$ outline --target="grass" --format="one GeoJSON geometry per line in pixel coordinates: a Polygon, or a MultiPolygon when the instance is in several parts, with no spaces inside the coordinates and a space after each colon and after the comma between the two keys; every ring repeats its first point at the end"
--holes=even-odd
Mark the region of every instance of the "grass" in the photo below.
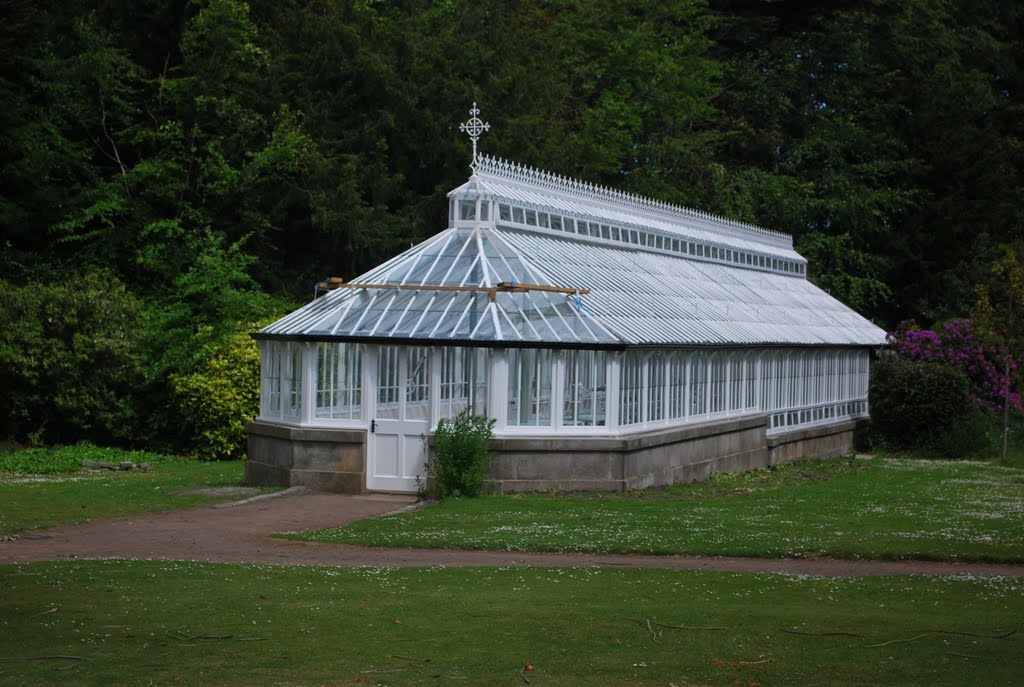
{"type": "Polygon", "coordinates": [[[246,685],[274,687],[306,685],[526,685],[520,673],[533,685],[850,685],[1012,685],[1024,682],[1024,634],[993,638],[1018,628],[1024,613],[1024,579],[911,577],[830,579],[773,575],[583,568],[559,569],[330,569],[167,562],[74,561],[0,567],[0,633],[4,638],[1,659],[72,655],[85,659],[0,660],[0,685],[246,685]]]}
{"type": "Polygon", "coordinates": [[[412,512],[325,530],[284,535],[294,539],[376,546],[784,557],[819,555],[853,558],[1024,561],[1024,470],[977,462],[876,459],[827,461],[804,461],[737,475],[721,474],[710,482],[624,496],[614,495],[494,495],[473,499],[449,499],[412,512]]]}
{"type": "Polygon", "coordinates": [[[0,467],[8,470],[21,468],[22,472],[0,471],[0,534],[119,516],[141,512],[182,508],[239,499],[238,495],[217,495],[198,493],[199,489],[242,486],[244,462],[210,462],[188,461],[173,457],[84,446],[0,453],[0,467]],[[154,463],[147,471],[83,470],[80,466],[82,457],[119,464],[123,460],[154,463]],[[66,472],[56,472],[57,466],[66,472]]]}

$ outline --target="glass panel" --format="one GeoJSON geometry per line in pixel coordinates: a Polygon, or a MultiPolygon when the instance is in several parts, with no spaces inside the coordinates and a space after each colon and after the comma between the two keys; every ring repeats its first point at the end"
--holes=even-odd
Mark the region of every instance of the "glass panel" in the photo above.
{"type": "Polygon", "coordinates": [[[289,342],[286,344],[285,367],[282,384],[283,390],[283,400],[282,417],[294,419],[300,418],[302,389],[302,367],[301,344],[289,342]]]}
{"type": "Polygon", "coordinates": [[[562,219],[560,216],[556,216],[552,215],[550,218],[550,225],[552,229],[558,230],[562,230],[563,226],[562,225],[562,219]]]}
{"type": "Polygon", "coordinates": [[[377,382],[376,417],[380,419],[399,419],[399,348],[392,346],[381,346],[378,351],[377,382]]]}
{"type": "Polygon", "coordinates": [[[533,210],[525,210],[525,215],[526,225],[537,226],[537,213],[533,210]]]}
{"type": "Polygon", "coordinates": [[[610,227],[607,225],[601,225],[601,237],[605,239],[610,239],[610,227]]]}
{"type": "Polygon", "coordinates": [[[508,426],[551,426],[551,403],[553,378],[552,371],[553,360],[552,351],[548,349],[510,349],[508,354],[509,370],[508,426]]]}
{"type": "Polygon", "coordinates": [[[563,426],[602,426],[606,424],[606,353],[602,351],[571,350],[565,352],[565,377],[563,393],[563,426]]]}
{"type": "Polygon", "coordinates": [[[547,228],[549,227],[549,217],[547,213],[540,212],[542,213],[538,213],[538,222],[539,226],[547,228]]]}
{"type": "Polygon", "coordinates": [[[358,419],[361,415],[361,373],[362,346],[358,344],[319,342],[317,346],[317,381],[315,414],[318,418],[341,419],[358,419]]]}
{"type": "Polygon", "coordinates": [[[643,361],[639,353],[634,351],[629,351],[622,355],[620,371],[620,402],[619,421],[620,425],[635,424],[641,422],[642,376],[642,365],[643,361]]]}
{"type": "Polygon", "coordinates": [[[281,375],[282,371],[284,346],[278,342],[261,342],[262,352],[261,377],[261,415],[267,417],[280,417],[281,411],[281,375]]]}
{"type": "Polygon", "coordinates": [[[647,421],[659,421],[665,418],[665,367],[663,357],[656,353],[648,356],[647,363],[648,372],[647,407],[647,421]]]}
{"type": "Polygon", "coordinates": [[[727,367],[728,379],[728,397],[727,410],[734,411],[739,409],[742,397],[741,361],[737,358],[738,354],[731,351],[728,355],[727,367]]]}
{"type": "Polygon", "coordinates": [[[472,220],[476,219],[476,202],[473,200],[459,200],[459,220],[472,220]]]}
{"type": "Polygon", "coordinates": [[[489,220],[490,214],[490,208],[491,204],[490,201],[485,200],[481,202],[480,211],[480,219],[484,221],[489,220]]]}
{"type": "Polygon", "coordinates": [[[684,417],[685,371],[685,359],[683,353],[675,352],[669,357],[668,364],[668,417],[672,419],[684,417]]]}
{"type": "Polygon", "coordinates": [[[708,368],[707,359],[701,355],[691,358],[690,377],[690,415],[703,415],[707,413],[708,403],[708,386],[707,382],[708,374],[708,368]]]}
{"type": "Polygon", "coordinates": [[[441,350],[440,416],[444,418],[453,418],[460,412],[468,408],[474,415],[487,416],[488,379],[489,373],[489,350],[481,348],[463,348],[449,347],[441,350]]]}
{"type": "Polygon", "coordinates": [[[499,219],[505,221],[511,221],[511,209],[509,205],[505,204],[499,204],[499,219]]]}
{"type": "Polygon", "coordinates": [[[757,400],[755,391],[756,387],[756,366],[754,358],[752,354],[747,354],[744,363],[744,373],[745,397],[744,408],[749,409],[753,409],[757,407],[757,400]]]}
{"type": "Polygon", "coordinates": [[[524,213],[522,208],[516,207],[512,207],[513,218],[514,223],[524,224],[524,213]]]}
{"type": "Polygon", "coordinates": [[[429,347],[424,347],[407,347],[406,368],[407,373],[405,399],[406,404],[405,413],[405,420],[426,420],[429,416],[429,389],[430,385],[429,370],[429,347]]]}
{"type": "Polygon", "coordinates": [[[611,226],[611,240],[620,241],[620,228],[616,226],[611,226]]]}

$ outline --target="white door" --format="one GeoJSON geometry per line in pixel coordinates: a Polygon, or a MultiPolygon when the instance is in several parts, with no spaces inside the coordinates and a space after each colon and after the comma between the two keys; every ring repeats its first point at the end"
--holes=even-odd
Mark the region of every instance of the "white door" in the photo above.
{"type": "Polygon", "coordinates": [[[424,438],[429,429],[429,395],[430,383],[429,364],[430,356],[428,347],[408,347],[382,346],[378,349],[377,368],[377,385],[368,445],[367,489],[375,491],[416,492],[417,488],[417,477],[425,478],[426,451],[424,438]]]}

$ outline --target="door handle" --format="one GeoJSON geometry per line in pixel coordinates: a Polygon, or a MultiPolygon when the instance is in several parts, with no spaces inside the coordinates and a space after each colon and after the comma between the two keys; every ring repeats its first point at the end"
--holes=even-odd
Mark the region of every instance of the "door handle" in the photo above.
{"type": "Polygon", "coordinates": [[[375,419],[374,419],[372,420],[371,421],[371,425],[370,429],[371,433],[375,433],[375,419]]]}

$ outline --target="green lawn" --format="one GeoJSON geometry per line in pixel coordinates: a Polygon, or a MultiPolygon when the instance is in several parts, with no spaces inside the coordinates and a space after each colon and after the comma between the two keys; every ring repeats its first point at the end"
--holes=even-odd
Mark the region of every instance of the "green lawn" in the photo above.
{"type": "Polygon", "coordinates": [[[0,632],[4,638],[1,658],[37,659],[0,661],[0,685],[424,685],[522,685],[521,670],[528,664],[530,685],[871,685],[1014,685],[1024,683],[1024,633],[995,638],[1017,629],[1024,614],[1024,579],[912,578],[816,578],[796,576],[616,569],[330,569],[166,562],[77,561],[0,567],[0,632]]]}
{"type": "MultiPolygon", "coordinates": [[[[0,534],[137,513],[187,507],[238,499],[244,497],[227,495],[215,496],[191,493],[194,489],[242,486],[244,463],[240,461],[214,463],[164,459],[145,471],[82,470],[72,473],[38,475],[15,473],[0,473],[0,534]]],[[[107,453],[108,457],[117,457],[117,453],[107,453]]]]}
{"type": "Polygon", "coordinates": [[[294,539],[378,546],[789,557],[821,554],[842,557],[1024,561],[1024,470],[980,462],[883,459],[804,461],[737,475],[719,475],[710,482],[630,495],[496,495],[472,499],[443,501],[416,511],[317,532],[287,534],[294,539]]]}

